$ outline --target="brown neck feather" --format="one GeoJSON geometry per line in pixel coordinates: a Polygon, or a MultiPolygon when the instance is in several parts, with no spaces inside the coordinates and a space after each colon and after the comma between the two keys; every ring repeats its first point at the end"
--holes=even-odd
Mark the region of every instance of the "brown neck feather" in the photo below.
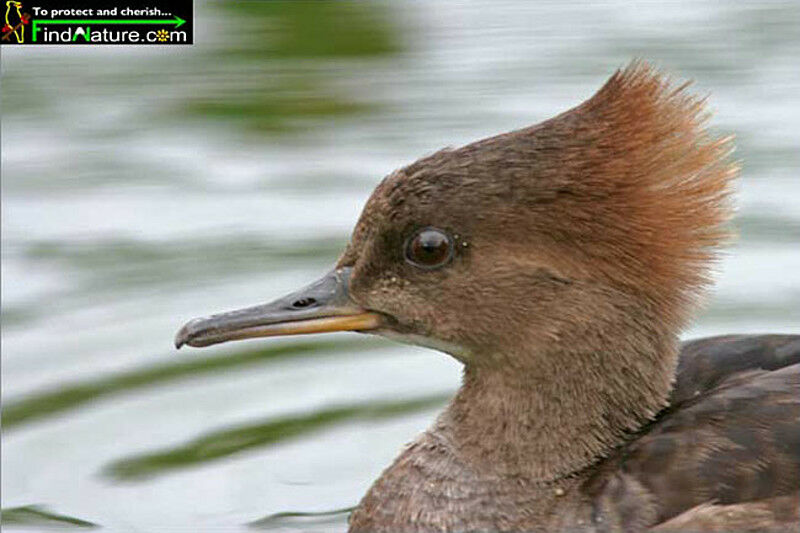
{"type": "Polygon", "coordinates": [[[512,358],[533,362],[528,368],[522,367],[466,365],[462,387],[435,428],[450,440],[463,458],[479,472],[491,475],[523,477],[528,480],[551,481],[573,474],[596,462],[625,441],[627,436],[653,418],[667,403],[677,362],[677,338],[666,331],[641,328],[616,337],[595,338],[593,343],[569,347],[568,342],[560,343],[545,353],[503,354],[512,358]]]}

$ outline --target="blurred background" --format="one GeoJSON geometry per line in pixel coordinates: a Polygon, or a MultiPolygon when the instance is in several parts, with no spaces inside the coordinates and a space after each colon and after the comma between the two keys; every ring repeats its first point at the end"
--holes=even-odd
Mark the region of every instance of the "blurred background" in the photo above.
{"type": "Polygon", "coordinates": [[[721,264],[711,304],[685,337],[734,332],[800,332],[800,76],[800,5],[796,2],[603,2],[590,5],[526,1],[212,2],[196,0],[195,46],[2,49],[2,502],[4,527],[104,527],[107,531],[238,530],[324,531],[344,529],[346,513],[403,445],[423,430],[459,383],[460,365],[439,353],[354,334],[257,341],[176,352],[171,343],[178,326],[191,317],[267,301],[318,277],[336,259],[371,189],[390,171],[436,150],[541,121],[587,99],[613,71],[635,57],[648,59],[681,79],[696,79],[695,91],[710,95],[714,129],[736,135],[743,168],[738,194],[740,239],[721,264]]]}

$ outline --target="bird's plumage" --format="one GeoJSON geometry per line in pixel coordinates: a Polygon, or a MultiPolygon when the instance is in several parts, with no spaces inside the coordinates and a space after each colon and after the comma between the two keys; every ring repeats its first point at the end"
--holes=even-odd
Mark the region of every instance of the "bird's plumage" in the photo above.
{"type": "Polygon", "coordinates": [[[631,435],[608,457],[563,479],[540,484],[520,478],[480,477],[459,459],[451,444],[436,425],[408,447],[380,479],[352,516],[351,529],[357,531],[552,531],[589,532],[796,532],[800,510],[800,394],[800,336],[794,335],[718,336],[685,343],[681,349],[677,376],[668,407],[639,432],[631,435]]]}
{"type": "Polygon", "coordinates": [[[703,102],[644,63],[637,62],[618,72],[587,102],[540,124],[429,155],[385,177],[370,198],[335,269],[317,283],[272,303],[190,322],[179,332],[175,344],[200,346],[247,337],[340,330],[360,330],[442,349],[464,363],[463,385],[433,426],[410,444],[374,484],[349,519],[352,532],[503,531],[779,531],[797,516],[800,452],[800,336],[756,336],[712,338],[681,345],[678,339],[704,296],[719,249],[727,238],[736,165],[730,160],[731,140],[709,132],[703,102]]]}
{"type": "Polygon", "coordinates": [[[797,528],[800,481],[800,335],[760,335],[706,338],[685,344],[681,352],[675,385],[670,396],[669,407],[599,466],[581,489],[592,499],[595,512],[622,531],[635,531],[664,522],[659,530],[740,531],[759,523],[757,530],[780,529],[792,524],[797,528]]]}

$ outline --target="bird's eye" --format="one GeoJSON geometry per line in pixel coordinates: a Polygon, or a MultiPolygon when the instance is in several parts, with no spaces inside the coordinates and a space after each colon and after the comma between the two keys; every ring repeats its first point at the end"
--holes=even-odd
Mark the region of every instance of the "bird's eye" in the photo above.
{"type": "Polygon", "coordinates": [[[450,236],[441,230],[434,228],[424,228],[416,233],[406,242],[405,251],[405,257],[408,262],[415,266],[426,269],[433,269],[441,267],[447,264],[451,259],[453,255],[453,242],[450,236]]]}

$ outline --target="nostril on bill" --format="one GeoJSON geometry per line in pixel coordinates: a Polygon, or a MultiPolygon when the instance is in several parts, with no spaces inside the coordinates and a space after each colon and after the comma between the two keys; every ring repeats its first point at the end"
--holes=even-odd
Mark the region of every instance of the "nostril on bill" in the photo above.
{"type": "Polygon", "coordinates": [[[302,298],[297,300],[292,303],[292,307],[296,309],[300,309],[309,307],[317,303],[316,299],[308,297],[310,298],[302,298]]]}

